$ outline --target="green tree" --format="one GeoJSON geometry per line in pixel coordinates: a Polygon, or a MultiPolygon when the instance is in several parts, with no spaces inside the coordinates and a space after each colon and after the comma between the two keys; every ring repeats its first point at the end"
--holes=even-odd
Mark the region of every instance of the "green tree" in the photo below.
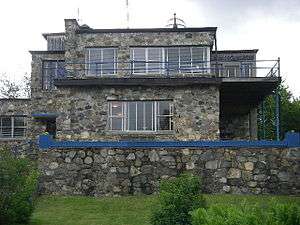
{"type": "MultiPolygon", "coordinates": [[[[283,138],[285,133],[292,130],[296,132],[300,132],[300,98],[295,98],[289,90],[288,86],[282,82],[279,86],[278,91],[280,98],[280,137],[283,138]]],[[[259,139],[276,139],[276,134],[275,123],[276,125],[275,116],[275,108],[276,104],[274,95],[270,95],[265,99],[264,106],[264,121],[265,121],[264,125],[265,129],[263,129],[263,119],[262,106],[259,107],[258,120],[258,135],[259,139]]]]}

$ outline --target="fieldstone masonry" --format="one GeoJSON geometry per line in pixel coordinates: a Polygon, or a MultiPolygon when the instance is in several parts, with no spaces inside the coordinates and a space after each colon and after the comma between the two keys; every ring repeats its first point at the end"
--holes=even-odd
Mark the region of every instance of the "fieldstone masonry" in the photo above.
{"type": "Polygon", "coordinates": [[[81,195],[97,196],[110,195],[149,194],[158,191],[159,180],[170,179],[185,171],[189,171],[202,177],[204,190],[207,193],[263,194],[285,194],[300,195],[300,148],[274,148],[267,149],[253,148],[221,148],[217,149],[203,148],[127,149],[109,149],[54,149],[39,153],[39,166],[41,173],[40,192],[46,194],[81,195]]]}

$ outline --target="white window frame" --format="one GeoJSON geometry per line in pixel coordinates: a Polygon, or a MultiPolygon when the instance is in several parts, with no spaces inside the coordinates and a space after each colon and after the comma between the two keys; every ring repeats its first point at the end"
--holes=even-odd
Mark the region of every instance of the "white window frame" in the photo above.
{"type": "Polygon", "coordinates": [[[111,75],[115,75],[117,72],[117,51],[118,49],[114,47],[87,47],[85,51],[85,67],[86,75],[89,76],[96,76],[111,75]],[[108,49],[112,49],[114,53],[113,65],[113,71],[110,72],[112,73],[103,73],[103,68],[102,70],[103,62],[103,51],[108,49]],[[96,50],[94,49],[100,50],[101,57],[100,62],[96,63],[100,65],[100,69],[98,72],[98,69],[94,75],[94,73],[90,73],[91,69],[91,62],[90,64],[91,59],[90,54],[90,50],[96,50]]]}
{"type": "Polygon", "coordinates": [[[174,108],[172,100],[159,100],[157,101],[108,101],[108,119],[109,129],[110,131],[125,132],[164,132],[173,131],[174,129],[174,120],[173,122],[174,117],[173,108],[174,108]],[[149,129],[146,130],[146,116],[145,103],[147,102],[151,102],[152,104],[151,130],[149,129]],[[136,110],[135,111],[135,118],[136,122],[135,125],[135,129],[129,129],[130,117],[128,104],[130,103],[135,103],[136,110]],[[143,130],[139,130],[137,129],[138,125],[137,118],[138,118],[137,113],[137,108],[138,102],[144,103],[143,104],[143,130]],[[169,128],[168,130],[164,130],[158,129],[158,119],[164,117],[168,117],[169,119],[169,128]],[[169,104],[169,110],[170,114],[166,115],[160,115],[159,112],[159,102],[168,102],[169,104]],[[113,102],[117,102],[121,104],[122,110],[122,115],[120,116],[112,115],[112,108],[113,102]],[[113,118],[122,118],[121,122],[122,120],[121,130],[117,129],[118,130],[113,130],[112,127],[112,122],[113,118]]]}
{"type": "MultiPolygon", "coordinates": [[[[41,63],[43,63],[42,68],[42,88],[43,90],[47,90],[56,89],[56,88],[52,83],[54,79],[58,78],[58,69],[60,69],[59,66],[59,62],[64,62],[65,64],[65,60],[45,60],[41,63]],[[48,81],[47,85],[45,85],[46,72],[50,69],[53,69],[54,71],[54,77],[50,77],[47,73],[47,77],[48,81]],[[53,68],[45,67],[45,63],[51,63],[55,63],[55,67],[53,68]]],[[[65,72],[66,74],[66,71],[65,72]]]]}
{"type": "Polygon", "coordinates": [[[132,74],[140,75],[151,74],[177,73],[199,73],[201,74],[210,72],[210,47],[208,46],[168,46],[166,47],[131,47],[130,49],[131,53],[130,54],[132,62],[133,60],[132,67],[132,74]],[[158,72],[153,72],[149,71],[149,49],[153,49],[151,48],[157,48],[161,49],[161,52],[162,56],[161,65],[158,72]],[[144,50],[145,62],[145,69],[144,67],[145,72],[136,72],[135,69],[135,49],[142,49],[144,50]],[[171,48],[177,49],[178,53],[178,70],[176,71],[167,71],[169,67],[167,64],[169,63],[169,59],[168,50],[171,48]],[[202,49],[203,52],[201,61],[203,61],[202,65],[200,70],[194,68],[193,64],[197,65],[200,62],[193,62],[193,49],[196,49],[194,48],[202,49]],[[190,54],[191,55],[190,62],[185,62],[181,62],[181,56],[180,52],[181,48],[189,48],[190,54]],[[190,70],[181,70],[181,64],[188,64],[190,63],[190,70]]]}
{"type": "Polygon", "coordinates": [[[27,126],[26,116],[9,116],[1,115],[0,118],[0,139],[15,139],[22,138],[26,136],[27,126]],[[15,118],[24,118],[24,126],[15,126],[15,118]],[[15,136],[14,130],[15,128],[19,128],[23,129],[23,135],[21,136],[15,136]],[[4,118],[10,118],[11,122],[11,124],[12,125],[3,127],[3,122],[2,122],[4,118]],[[9,136],[3,136],[2,131],[3,133],[3,128],[7,128],[6,129],[10,128],[11,132],[11,135],[9,136]]]}

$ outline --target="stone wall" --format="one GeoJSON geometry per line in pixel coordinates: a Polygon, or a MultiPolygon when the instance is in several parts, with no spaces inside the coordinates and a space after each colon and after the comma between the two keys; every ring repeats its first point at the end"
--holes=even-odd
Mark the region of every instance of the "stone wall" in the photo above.
{"type": "MultiPolygon", "coordinates": [[[[57,120],[58,139],[73,139],[78,140],[82,139],[95,140],[144,139],[160,139],[183,140],[192,140],[207,139],[214,140],[219,138],[219,95],[218,88],[214,86],[203,86],[194,87],[158,87],[148,88],[134,87],[128,88],[124,87],[108,88],[110,87],[96,88],[70,88],[65,97],[59,97],[55,100],[60,114],[57,120]],[[142,132],[110,132],[108,125],[108,100],[172,100],[174,104],[174,114],[173,118],[174,124],[174,131],[168,131],[143,134],[142,132]]],[[[41,108],[44,104],[48,105],[47,101],[38,106],[36,106],[41,108]]]]}
{"type": "Polygon", "coordinates": [[[216,149],[204,148],[190,149],[186,148],[146,149],[108,149],[54,149],[39,153],[39,167],[41,172],[40,187],[40,192],[44,194],[87,195],[94,196],[111,195],[150,194],[158,191],[159,180],[172,178],[184,171],[190,171],[202,177],[205,193],[268,194],[300,194],[300,148],[274,148],[263,149],[255,148],[224,148],[216,149]]]}

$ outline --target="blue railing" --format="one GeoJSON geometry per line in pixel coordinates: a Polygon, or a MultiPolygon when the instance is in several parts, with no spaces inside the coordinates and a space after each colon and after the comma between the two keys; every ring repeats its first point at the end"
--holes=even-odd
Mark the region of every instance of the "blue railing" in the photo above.
{"type": "Polygon", "coordinates": [[[262,140],[258,141],[238,140],[232,140],[206,141],[202,140],[198,141],[144,141],[141,140],[137,141],[132,140],[124,141],[59,141],[55,140],[49,135],[41,135],[39,138],[39,146],[41,150],[54,149],[78,149],[89,148],[98,149],[105,148],[184,148],[188,147],[195,148],[279,148],[296,147],[300,147],[300,133],[287,132],[284,140],[280,141],[274,141],[262,140]]]}

